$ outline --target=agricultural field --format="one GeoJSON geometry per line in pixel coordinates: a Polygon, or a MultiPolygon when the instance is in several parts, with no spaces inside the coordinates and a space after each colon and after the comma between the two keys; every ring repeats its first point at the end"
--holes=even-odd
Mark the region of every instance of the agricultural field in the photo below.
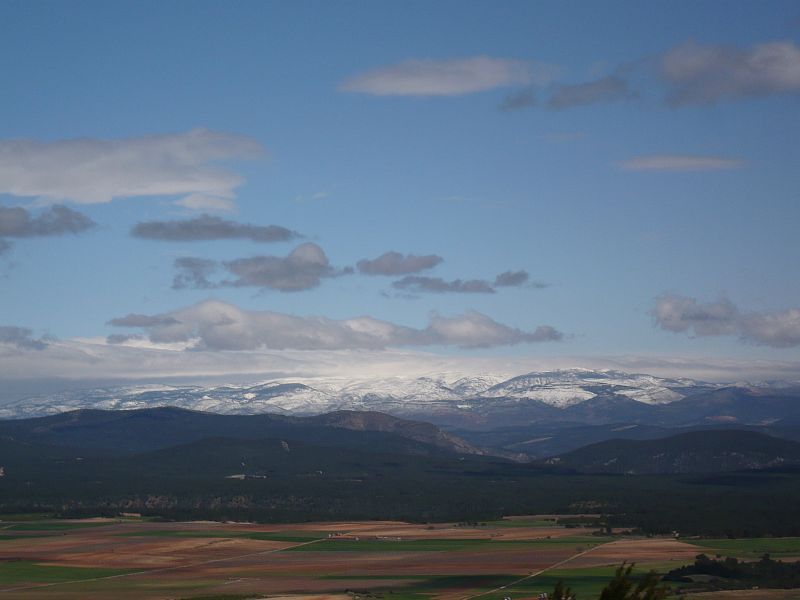
{"type": "Polygon", "coordinates": [[[96,519],[79,521],[21,520],[0,523],[0,594],[5,598],[77,599],[82,598],[238,598],[292,595],[371,594],[401,600],[408,598],[520,597],[551,589],[557,578],[575,580],[574,587],[588,594],[602,586],[622,556],[639,556],[644,570],[647,563],[676,565],[691,561],[697,547],[671,540],[655,539],[628,540],[594,535],[596,529],[559,526],[553,518],[531,517],[490,523],[422,525],[385,521],[264,525],[208,522],[164,523],[141,520],[96,519]]]}
{"type": "MultiPolygon", "coordinates": [[[[415,524],[387,521],[346,522],[275,525],[208,522],[160,522],[132,519],[91,519],[79,521],[21,520],[0,522],[0,598],[85,599],[117,599],[248,598],[302,596],[304,600],[333,600],[339,597],[385,598],[393,600],[529,598],[550,590],[561,579],[574,589],[581,600],[595,597],[622,561],[636,561],[638,574],[653,569],[662,572],[693,561],[705,543],[720,549],[727,540],[692,540],[692,544],[668,538],[642,538],[597,535],[596,528],[558,526],[556,516],[539,516],[473,524],[415,524]]],[[[739,553],[759,552],[763,540],[738,541],[731,549],[739,553]]],[[[798,540],[771,540],[773,547],[793,549],[798,540]]]]}
{"type": "Polygon", "coordinates": [[[800,538],[796,537],[780,538],[734,539],[707,539],[691,540],[690,543],[698,546],[700,551],[712,556],[714,555],[731,556],[743,559],[757,559],[765,554],[769,554],[771,558],[785,560],[800,560],[800,538]]]}

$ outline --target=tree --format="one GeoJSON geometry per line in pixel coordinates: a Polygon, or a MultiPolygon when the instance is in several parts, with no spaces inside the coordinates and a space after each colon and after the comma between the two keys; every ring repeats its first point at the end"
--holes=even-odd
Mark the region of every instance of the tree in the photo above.
{"type": "Polygon", "coordinates": [[[556,584],[553,592],[550,597],[550,600],[575,600],[576,597],[569,587],[564,587],[563,581],[559,580],[556,584]]]}
{"type": "Polygon", "coordinates": [[[626,561],[617,569],[614,577],[601,592],[600,600],[663,600],[669,592],[669,588],[659,584],[661,578],[652,570],[640,579],[638,583],[630,577],[635,563],[626,566],[626,561]]]}

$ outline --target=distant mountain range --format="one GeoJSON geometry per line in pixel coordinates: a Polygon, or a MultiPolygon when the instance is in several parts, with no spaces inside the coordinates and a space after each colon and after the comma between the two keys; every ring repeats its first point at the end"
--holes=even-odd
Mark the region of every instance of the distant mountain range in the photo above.
{"type": "Polygon", "coordinates": [[[404,418],[431,422],[446,428],[468,431],[493,430],[505,427],[520,428],[544,424],[643,424],[662,427],[709,425],[755,425],[800,424],[800,384],[744,385],[721,385],[686,379],[673,379],[609,370],[569,369],[530,373],[509,379],[488,375],[451,380],[441,377],[371,379],[354,381],[330,379],[271,381],[248,386],[220,386],[214,387],[153,385],[90,389],[28,398],[0,407],[0,418],[20,418],[53,414],[79,409],[127,410],[168,406],[226,414],[268,414],[306,416],[345,410],[381,412],[404,418]]]}

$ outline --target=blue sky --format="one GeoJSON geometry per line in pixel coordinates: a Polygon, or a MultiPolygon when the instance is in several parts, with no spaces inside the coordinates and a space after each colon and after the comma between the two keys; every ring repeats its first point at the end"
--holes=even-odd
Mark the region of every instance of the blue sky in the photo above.
{"type": "MultiPolygon", "coordinates": [[[[183,349],[187,366],[202,352],[424,351],[459,357],[557,357],[662,356],[701,360],[775,361],[792,368],[800,358],[800,244],[796,236],[800,215],[800,10],[796,2],[247,2],[5,2],[0,5],[0,116],[0,377],[44,378],[65,376],[55,365],[57,352],[118,352],[183,349]],[[431,268],[365,276],[356,264],[390,252],[443,259],[431,268]],[[276,225],[301,235],[263,243],[218,232],[237,224],[276,225]],[[209,260],[205,285],[173,286],[180,258],[209,260]],[[154,239],[130,235],[137,224],[156,222],[182,232],[154,239]],[[283,260],[300,244],[312,244],[328,263],[283,260]],[[497,274],[524,271],[520,285],[495,286],[497,274]],[[198,239],[188,240],[186,231],[200,222],[210,226],[198,239]],[[462,283],[477,280],[488,292],[466,292],[462,283]]],[[[103,361],[75,372],[101,379],[103,361]]]]}

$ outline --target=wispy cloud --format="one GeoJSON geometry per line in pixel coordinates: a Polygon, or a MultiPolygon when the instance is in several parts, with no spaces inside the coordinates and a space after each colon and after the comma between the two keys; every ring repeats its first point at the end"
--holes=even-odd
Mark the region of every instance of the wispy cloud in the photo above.
{"type": "Polygon", "coordinates": [[[495,288],[506,287],[529,287],[540,289],[547,287],[547,284],[536,281],[530,281],[530,275],[524,270],[517,271],[507,271],[497,275],[493,283],[482,279],[473,279],[469,280],[457,279],[448,281],[438,277],[433,277],[410,275],[392,283],[393,288],[414,294],[419,293],[481,293],[492,294],[496,292],[495,288]]]}
{"type": "Polygon", "coordinates": [[[110,325],[120,327],[151,328],[177,324],[180,323],[173,317],[162,315],[148,315],[131,313],[125,316],[112,319],[107,323],[110,325]]]}
{"type": "Polygon", "coordinates": [[[550,78],[550,67],[517,60],[479,56],[466,58],[444,60],[428,59],[414,59],[364,72],[345,81],[338,87],[341,91],[362,93],[379,96],[456,96],[479,92],[512,85],[523,85],[550,78]]]}
{"type": "Polygon", "coordinates": [[[639,96],[629,88],[629,81],[619,76],[611,75],[592,81],[575,84],[562,84],[557,86],[548,100],[548,108],[559,110],[573,107],[615,102],[633,99],[639,96]]]}
{"type": "Polygon", "coordinates": [[[187,209],[202,205],[205,211],[212,202],[227,206],[235,196],[235,188],[244,181],[240,176],[216,165],[216,161],[238,158],[252,158],[264,152],[262,146],[250,137],[201,129],[195,129],[184,133],[113,139],[84,138],[45,142],[28,139],[0,140],[0,192],[22,197],[34,197],[46,202],[69,201],[88,204],[110,202],[115,198],[149,196],[187,196],[178,202],[187,209]]]}
{"type": "Polygon", "coordinates": [[[199,212],[234,212],[236,208],[235,202],[232,198],[224,197],[216,197],[198,193],[194,193],[173,202],[176,205],[182,207],[190,211],[199,212]]]}
{"type": "Polygon", "coordinates": [[[435,293],[486,293],[491,294],[496,292],[490,283],[484,280],[472,279],[474,280],[465,280],[459,279],[447,281],[442,278],[410,275],[392,283],[392,287],[396,289],[402,290],[414,293],[426,292],[435,293]]]}
{"type": "Polygon", "coordinates": [[[500,110],[505,111],[511,111],[534,107],[538,104],[538,97],[536,88],[533,86],[529,86],[513,92],[507,95],[499,105],[500,110]]]}
{"type": "Polygon", "coordinates": [[[781,311],[763,312],[742,312],[729,300],[724,298],[713,302],[701,302],[694,298],[671,294],[663,294],[657,298],[652,313],[657,325],[664,330],[679,333],[688,333],[695,336],[710,336],[737,335],[743,340],[751,343],[779,348],[800,347],[800,309],[796,308],[781,311]]]}
{"type": "Polygon", "coordinates": [[[375,275],[394,276],[415,273],[432,268],[443,262],[443,258],[437,255],[418,255],[410,254],[404,255],[394,251],[390,251],[374,259],[365,259],[358,261],[357,266],[361,273],[367,275],[375,275]]]}
{"type": "Polygon", "coordinates": [[[204,214],[192,219],[168,221],[150,221],[139,223],[132,228],[131,235],[141,238],[166,241],[202,241],[232,239],[247,239],[257,242],[277,242],[290,240],[300,237],[298,233],[283,227],[275,225],[256,225],[245,223],[240,223],[204,214]]]}
{"type": "Polygon", "coordinates": [[[621,170],[630,171],[694,171],[727,170],[742,168],[747,164],[743,159],[714,156],[680,155],[649,155],[630,158],[616,163],[621,170]]]}
{"type": "Polygon", "coordinates": [[[745,49],[728,46],[701,45],[695,42],[689,42],[670,50],[663,55],[660,62],[660,74],[668,85],[667,101],[674,106],[693,104],[707,104],[719,101],[776,94],[800,94],[800,48],[792,41],[778,41],[754,45],[745,49]]]}
{"type": "MultiPolygon", "coordinates": [[[[308,350],[379,349],[395,346],[422,346],[439,345],[469,348],[510,345],[561,340],[564,336],[551,326],[541,326],[532,332],[526,332],[497,322],[483,314],[473,311],[454,317],[444,317],[434,314],[426,328],[418,329],[399,325],[365,316],[351,319],[337,320],[320,317],[303,317],[268,311],[249,311],[224,302],[211,300],[162,315],[151,315],[152,324],[141,325],[154,343],[190,343],[192,349],[219,350],[254,350],[258,348],[308,350]]],[[[127,326],[131,323],[147,323],[143,315],[131,315],[112,320],[111,324],[127,326]]]]}

